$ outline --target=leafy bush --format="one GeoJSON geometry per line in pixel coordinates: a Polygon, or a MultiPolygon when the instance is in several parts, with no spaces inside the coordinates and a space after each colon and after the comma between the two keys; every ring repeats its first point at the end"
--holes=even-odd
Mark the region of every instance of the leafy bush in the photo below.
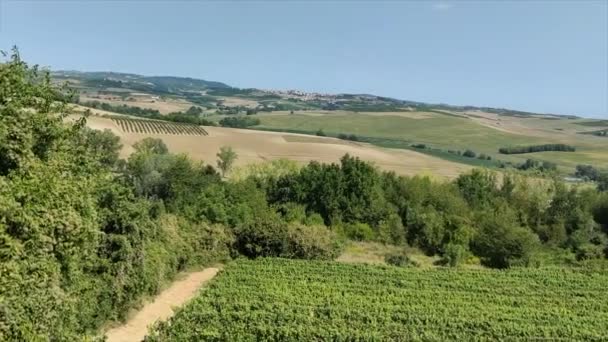
{"type": "Polygon", "coordinates": [[[370,227],[370,226],[364,223],[356,222],[358,223],[352,223],[342,224],[339,228],[339,232],[350,239],[357,241],[367,241],[372,240],[374,235],[374,231],[370,227]]]}
{"type": "Polygon", "coordinates": [[[419,267],[419,264],[413,260],[403,251],[400,252],[387,254],[384,259],[387,264],[400,267],[419,267]]]}
{"type": "Polygon", "coordinates": [[[250,258],[265,257],[278,257],[308,259],[332,259],[338,256],[342,248],[335,234],[323,226],[308,226],[298,223],[288,224],[272,214],[265,217],[256,219],[239,227],[235,231],[236,239],[235,244],[236,252],[250,258]]]}
{"type": "Polygon", "coordinates": [[[467,247],[460,244],[453,243],[449,243],[445,246],[442,260],[445,264],[451,267],[455,267],[463,263],[467,258],[470,254],[467,247]]]}
{"type": "Polygon", "coordinates": [[[473,151],[469,149],[467,149],[462,155],[465,157],[471,158],[475,158],[476,157],[476,153],[473,151]]]}
{"type": "Polygon", "coordinates": [[[235,237],[236,235],[235,247],[237,252],[250,258],[277,256],[276,257],[287,255],[288,251],[288,224],[279,219],[270,215],[265,215],[262,217],[258,217],[253,220],[235,229],[235,237]]]}
{"type": "Polygon", "coordinates": [[[288,249],[284,256],[285,257],[300,259],[315,259],[330,260],[336,258],[343,249],[343,245],[339,242],[335,233],[331,231],[326,227],[317,225],[313,226],[308,226],[300,224],[291,224],[288,230],[288,249]]]}
{"type": "Polygon", "coordinates": [[[533,254],[538,245],[538,236],[526,229],[517,225],[517,221],[515,213],[505,208],[503,208],[493,213],[485,213],[478,218],[482,228],[472,242],[474,252],[481,257],[484,264],[495,268],[507,268],[515,264],[524,265],[530,261],[533,254]]]}
{"type": "Polygon", "coordinates": [[[586,243],[578,248],[576,252],[576,260],[580,261],[587,260],[600,259],[604,257],[604,247],[600,245],[590,244],[592,243],[586,243]]]}

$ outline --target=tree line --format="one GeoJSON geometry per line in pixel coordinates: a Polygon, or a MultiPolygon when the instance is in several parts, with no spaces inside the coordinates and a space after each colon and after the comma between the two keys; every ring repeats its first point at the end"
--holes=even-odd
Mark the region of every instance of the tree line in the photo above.
{"type": "Polygon", "coordinates": [[[519,154],[539,152],[549,151],[553,151],[576,152],[576,147],[564,144],[544,144],[542,145],[519,146],[505,147],[499,148],[499,153],[504,154],[519,154]]]}
{"type": "Polygon", "coordinates": [[[219,123],[222,127],[241,128],[247,128],[253,126],[259,125],[261,121],[257,118],[249,116],[233,116],[231,117],[226,117],[220,120],[219,123]]]}
{"type": "Polygon", "coordinates": [[[136,106],[129,106],[125,104],[119,105],[113,105],[105,102],[95,101],[78,102],[83,106],[95,109],[98,109],[110,112],[145,118],[165,121],[185,123],[208,126],[216,126],[216,122],[200,117],[203,111],[200,107],[192,106],[184,112],[180,111],[176,112],[172,112],[165,115],[161,114],[158,110],[148,108],[144,108],[136,106]]]}

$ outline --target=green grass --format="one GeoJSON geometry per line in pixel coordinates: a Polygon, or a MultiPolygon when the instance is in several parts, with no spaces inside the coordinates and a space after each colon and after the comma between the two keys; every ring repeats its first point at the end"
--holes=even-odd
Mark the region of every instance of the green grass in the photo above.
{"type": "Polygon", "coordinates": [[[316,116],[296,114],[292,115],[282,115],[260,116],[261,123],[260,127],[267,128],[294,129],[313,132],[322,129],[327,133],[334,135],[341,133],[346,133],[369,137],[399,139],[419,143],[423,143],[448,149],[465,149],[470,148],[479,152],[490,153],[496,153],[499,147],[509,145],[516,141],[522,144],[540,144],[545,140],[537,138],[520,136],[502,132],[476,124],[472,120],[439,114],[426,119],[415,119],[398,116],[375,116],[355,113],[346,115],[329,115],[316,116]]]}
{"type": "Polygon", "coordinates": [[[157,326],[150,341],[354,341],[421,340],[445,341],[498,340],[608,340],[608,298],[605,294],[608,273],[581,269],[513,269],[505,271],[478,269],[424,269],[355,265],[332,262],[298,261],[279,259],[238,260],[231,264],[194,300],[182,309],[167,323],[157,326]]]}
{"type": "MultiPolygon", "coordinates": [[[[562,172],[571,172],[577,164],[593,164],[600,168],[608,168],[608,150],[600,137],[582,136],[572,133],[545,137],[508,133],[484,126],[470,119],[436,113],[427,118],[411,118],[394,115],[381,116],[342,112],[338,114],[308,115],[304,114],[282,115],[260,115],[261,125],[254,128],[258,129],[275,130],[312,134],[321,129],[329,136],[336,136],[341,133],[358,135],[364,141],[383,147],[408,149],[412,143],[422,143],[434,149],[426,151],[419,151],[445,159],[478,166],[491,166],[497,163],[472,160],[449,153],[446,150],[462,150],[471,149],[478,154],[483,153],[491,156],[495,159],[516,163],[520,163],[529,158],[556,163],[562,172]],[[498,148],[506,146],[546,144],[563,143],[573,145],[577,148],[576,152],[565,154],[557,154],[548,152],[532,153],[524,155],[502,155],[498,153],[498,148]]],[[[532,118],[522,122],[531,122],[530,126],[539,127],[547,127],[547,122],[552,127],[574,127],[570,120],[544,120],[532,118]]]]}
{"type": "Polygon", "coordinates": [[[595,127],[603,127],[608,126],[608,120],[586,120],[584,121],[580,121],[576,122],[577,125],[581,125],[595,127]]]}

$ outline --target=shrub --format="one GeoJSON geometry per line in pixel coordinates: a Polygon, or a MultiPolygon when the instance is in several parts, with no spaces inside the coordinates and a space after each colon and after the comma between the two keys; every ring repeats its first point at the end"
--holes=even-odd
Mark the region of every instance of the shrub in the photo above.
{"type": "Polygon", "coordinates": [[[342,252],[342,245],[338,240],[336,234],[324,226],[317,225],[313,226],[308,226],[300,224],[292,224],[288,230],[288,249],[284,256],[285,257],[301,259],[315,259],[330,260],[336,258],[342,252]]]}
{"type": "Polygon", "coordinates": [[[586,243],[579,247],[576,252],[576,260],[579,261],[587,260],[600,259],[604,256],[604,247],[600,245],[596,245],[591,243],[586,243]]]}
{"type": "Polygon", "coordinates": [[[372,239],[374,235],[373,231],[368,224],[362,223],[352,223],[350,224],[344,224],[340,226],[340,230],[343,235],[350,239],[358,241],[366,241],[372,239]]]}
{"type": "Polygon", "coordinates": [[[386,254],[384,259],[387,264],[399,267],[418,267],[419,265],[418,263],[413,260],[403,251],[399,252],[386,254]]]}
{"type": "Polygon", "coordinates": [[[288,227],[286,223],[279,219],[270,215],[264,215],[242,225],[235,230],[236,241],[235,246],[237,252],[249,258],[266,257],[279,257],[285,255],[288,250],[288,227]]]}
{"type": "Polygon", "coordinates": [[[481,225],[481,229],[479,233],[473,241],[473,245],[475,253],[482,258],[482,261],[485,265],[496,268],[507,268],[513,265],[525,265],[530,259],[538,244],[538,236],[527,229],[517,225],[517,219],[515,213],[504,208],[501,208],[493,213],[486,214],[478,219],[481,225]]]}
{"type": "Polygon", "coordinates": [[[381,221],[378,227],[378,241],[385,243],[402,244],[406,239],[405,229],[403,225],[400,217],[396,214],[392,214],[385,220],[381,221]]]}
{"type": "Polygon", "coordinates": [[[470,253],[466,247],[460,244],[448,243],[445,248],[442,261],[447,265],[451,267],[455,267],[459,265],[466,260],[470,253]]]}
{"type": "Polygon", "coordinates": [[[476,153],[473,151],[469,149],[467,149],[462,155],[465,157],[471,158],[475,158],[476,157],[476,153]]]}

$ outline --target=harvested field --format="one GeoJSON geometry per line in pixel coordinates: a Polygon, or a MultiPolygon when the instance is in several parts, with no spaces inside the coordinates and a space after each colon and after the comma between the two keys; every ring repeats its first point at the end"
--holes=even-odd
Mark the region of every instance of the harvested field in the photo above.
{"type": "Polygon", "coordinates": [[[94,116],[88,119],[87,126],[98,129],[110,129],[121,138],[123,145],[122,157],[128,156],[133,150],[132,145],[145,137],[157,137],[162,139],[173,153],[185,153],[197,160],[201,160],[214,165],[217,158],[216,154],[221,146],[231,146],[238,154],[236,166],[262,162],[269,160],[284,159],[293,160],[301,164],[305,164],[313,160],[324,162],[337,162],[344,154],[348,153],[374,163],[380,168],[405,175],[424,174],[432,174],[445,177],[452,178],[471,169],[470,166],[452,162],[413,151],[405,150],[394,150],[375,147],[368,144],[349,142],[333,138],[319,137],[313,137],[305,135],[215,127],[204,127],[209,135],[167,135],[154,132],[142,133],[134,133],[125,131],[111,119],[94,116]]]}

